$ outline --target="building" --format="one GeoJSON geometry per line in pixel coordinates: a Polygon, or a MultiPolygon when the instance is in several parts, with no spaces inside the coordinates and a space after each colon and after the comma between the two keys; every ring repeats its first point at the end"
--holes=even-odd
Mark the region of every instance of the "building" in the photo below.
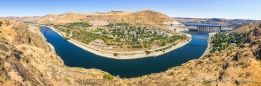
{"type": "Polygon", "coordinates": [[[234,26],[228,26],[224,25],[222,26],[221,27],[221,31],[230,31],[234,29],[234,26]]]}
{"type": "Polygon", "coordinates": [[[231,46],[237,46],[237,44],[235,43],[230,43],[231,46]]]}
{"type": "Polygon", "coordinates": [[[97,46],[102,47],[106,46],[106,44],[103,40],[99,39],[97,39],[92,42],[90,43],[93,45],[97,46]]]}
{"type": "Polygon", "coordinates": [[[161,24],[163,25],[168,29],[175,32],[186,31],[189,29],[186,29],[185,25],[176,21],[168,21],[166,22],[162,22],[161,24]]]}

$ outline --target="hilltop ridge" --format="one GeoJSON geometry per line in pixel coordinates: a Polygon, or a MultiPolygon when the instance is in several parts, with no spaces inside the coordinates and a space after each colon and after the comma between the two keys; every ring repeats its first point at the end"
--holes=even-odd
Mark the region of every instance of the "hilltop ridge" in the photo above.
{"type": "Polygon", "coordinates": [[[145,10],[141,11],[134,12],[118,11],[114,11],[102,13],[68,13],[56,15],[47,15],[41,18],[37,23],[45,24],[50,23],[60,24],[65,23],[75,22],[90,21],[97,21],[97,20],[109,22],[118,22],[134,24],[136,23],[143,24],[161,24],[162,22],[169,21],[175,21],[170,17],[169,17],[166,15],[155,11],[149,10],[145,10]]]}
{"type": "Polygon", "coordinates": [[[118,23],[124,23],[142,25],[146,25],[159,28],[165,28],[159,24],[161,24],[164,22],[170,22],[175,21],[174,19],[166,15],[156,11],[150,10],[143,10],[141,11],[132,12],[126,11],[113,11],[107,12],[101,13],[103,12],[87,13],[79,13],[69,12],[62,14],[49,14],[45,16],[39,17],[27,16],[29,17],[7,17],[10,19],[14,19],[26,22],[34,22],[40,24],[63,24],[75,22],[88,22],[86,23],[95,22],[118,23]]]}

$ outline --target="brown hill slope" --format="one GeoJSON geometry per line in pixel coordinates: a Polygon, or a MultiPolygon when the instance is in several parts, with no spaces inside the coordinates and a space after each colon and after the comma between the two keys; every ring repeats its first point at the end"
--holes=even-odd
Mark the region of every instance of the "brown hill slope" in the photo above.
{"type": "Polygon", "coordinates": [[[117,11],[115,13],[115,11],[104,13],[68,13],[57,15],[53,14],[51,15],[47,15],[41,18],[37,23],[44,24],[52,23],[57,24],[62,24],[74,22],[83,22],[98,21],[102,21],[119,23],[123,23],[138,24],[142,24],[142,25],[146,24],[158,25],[162,23],[162,22],[171,21],[175,21],[170,17],[168,17],[168,16],[158,12],[150,10],[144,10],[142,11],[133,12],[117,11]]]}
{"type": "Polygon", "coordinates": [[[42,16],[27,16],[23,17],[5,17],[6,19],[10,19],[22,21],[27,22],[34,22],[38,21],[41,17],[42,16]]]}

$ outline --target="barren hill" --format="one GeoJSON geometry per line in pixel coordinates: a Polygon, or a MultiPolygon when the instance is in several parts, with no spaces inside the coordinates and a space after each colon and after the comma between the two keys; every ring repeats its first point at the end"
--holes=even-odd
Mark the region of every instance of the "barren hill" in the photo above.
{"type": "Polygon", "coordinates": [[[168,17],[168,16],[158,12],[150,10],[144,10],[142,11],[132,12],[118,11],[114,11],[103,13],[97,13],[99,12],[93,13],[68,13],[56,15],[55,14],[49,15],[47,15],[41,18],[37,23],[44,24],[52,23],[57,24],[61,24],[75,22],[82,22],[97,21],[101,21],[119,23],[123,23],[138,24],[142,24],[142,25],[146,24],[158,25],[162,23],[162,22],[171,21],[175,21],[170,17],[168,17]]]}
{"type": "Polygon", "coordinates": [[[258,22],[259,20],[242,19],[233,19],[219,18],[189,18],[177,17],[172,18],[179,22],[186,22],[199,23],[214,24],[226,25],[230,25],[242,23],[243,23],[258,22]]]}
{"type": "Polygon", "coordinates": [[[10,19],[22,21],[27,22],[34,22],[38,21],[41,17],[42,16],[27,16],[23,17],[5,17],[6,19],[10,19]]]}

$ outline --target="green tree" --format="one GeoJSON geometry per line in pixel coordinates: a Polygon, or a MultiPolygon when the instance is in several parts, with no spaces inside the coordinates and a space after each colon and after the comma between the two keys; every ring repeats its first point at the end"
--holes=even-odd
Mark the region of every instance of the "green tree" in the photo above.
{"type": "Polygon", "coordinates": [[[118,54],[116,53],[114,53],[114,56],[118,56],[118,54]]]}
{"type": "Polygon", "coordinates": [[[145,51],[146,55],[148,55],[152,52],[150,51],[146,51],[148,50],[145,51]]]}
{"type": "Polygon", "coordinates": [[[116,41],[119,42],[120,42],[120,38],[116,38],[116,41]]]}

